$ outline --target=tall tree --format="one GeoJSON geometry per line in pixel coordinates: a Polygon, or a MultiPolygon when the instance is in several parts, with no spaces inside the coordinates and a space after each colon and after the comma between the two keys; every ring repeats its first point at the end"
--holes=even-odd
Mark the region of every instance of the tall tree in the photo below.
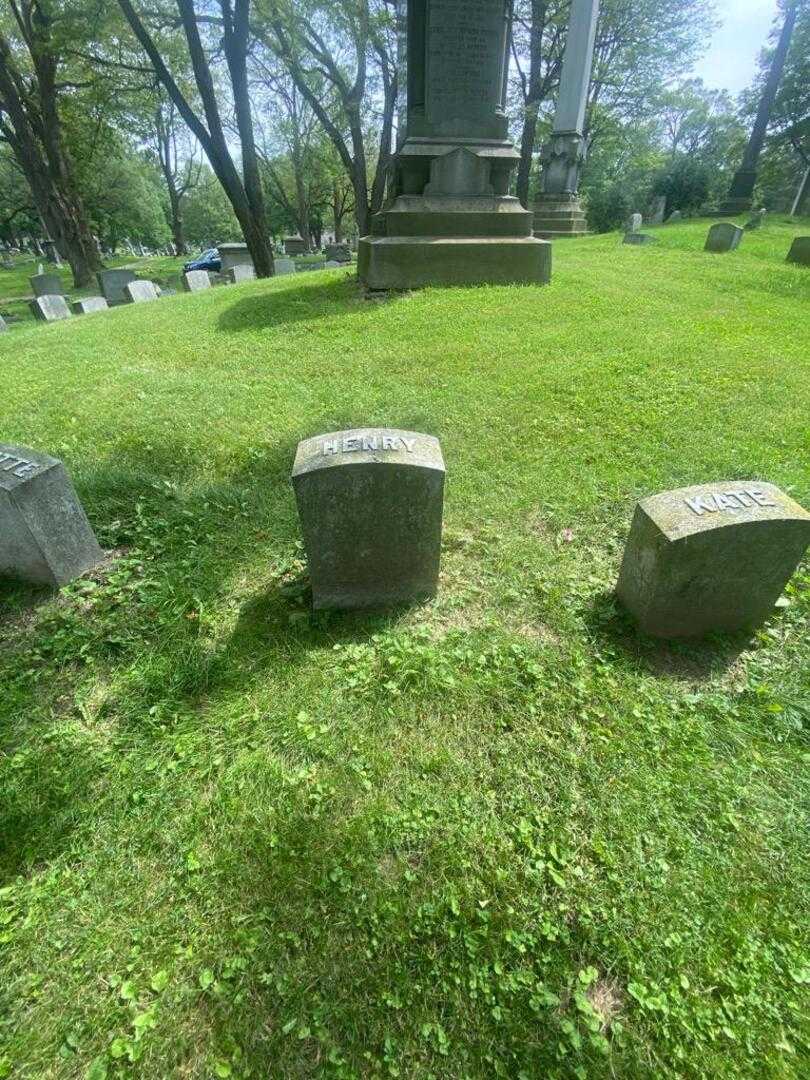
{"type": "Polygon", "coordinates": [[[76,287],[88,285],[101,262],[75,178],[75,169],[65,141],[59,105],[61,93],[82,87],[83,78],[65,70],[65,48],[58,25],[60,9],[49,0],[8,0],[12,17],[0,23],[0,133],[11,149],[30,187],[32,196],[43,225],[70,266],[76,287]]]}
{"type": "Polygon", "coordinates": [[[250,0],[220,0],[198,12],[194,0],[175,0],[202,109],[202,116],[197,112],[172,73],[166,56],[162,53],[157,35],[147,27],[146,15],[138,12],[131,0],[118,0],[121,10],[162,85],[190,130],[200,143],[233,208],[240,225],[258,276],[265,277],[273,274],[273,256],[267,224],[255,136],[248,73],[248,55],[251,42],[250,27],[250,0]],[[225,57],[241,154],[241,175],[232,155],[210,61],[203,40],[202,27],[216,30],[219,36],[216,44],[225,57]]]}
{"type": "Polygon", "coordinates": [[[181,121],[174,101],[161,95],[154,108],[150,118],[149,139],[150,148],[157,161],[165,184],[169,207],[169,218],[174,244],[178,255],[188,254],[184,228],[183,207],[187,196],[200,182],[202,163],[198,160],[194,147],[185,136],[187,131],[181,121]]]}
{"type": "Polygon", "coordinates": [[[264,0],[258,25],[262,40],[283,61],[292,79],[333,144],[353,185],[357,224],[361,234],[369,233],[371,216],[382,207],[388,170],[392,159],[393,128],[398,92],[395,4],[375,0],[264,0]]]}

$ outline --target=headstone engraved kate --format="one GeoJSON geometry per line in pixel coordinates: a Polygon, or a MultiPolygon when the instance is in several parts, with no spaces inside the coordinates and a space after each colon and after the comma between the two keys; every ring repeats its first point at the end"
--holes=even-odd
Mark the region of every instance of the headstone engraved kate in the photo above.
{"type": "Polygon", "coordinates": [[[362,428],[332,433],[303,441],[299,445],[292,476],[308,560],[315,609],[347,609],[385,607],[428,598],[436,594],[440,557],[445,469],[439,441],[430,435],[393,429],[362,428]]]}
{"type": "Polygon", "coordinates": [[[646,633],[661,637],[701,636],[714,631],[729,632],[756,627],[767,619],[810,542],[810,514],[777,487],[768,483],[738,481],[697,486],[658,494],[641,501],[636,509],[617,587],[617,595],[646,633]]]}
{"type": "Polygon", "coordinates": [[[27,448],[0,444],[0,575],[37,584],[61,586],[100,563],[103,556],[65,468],[59,460],[27,448]]]}

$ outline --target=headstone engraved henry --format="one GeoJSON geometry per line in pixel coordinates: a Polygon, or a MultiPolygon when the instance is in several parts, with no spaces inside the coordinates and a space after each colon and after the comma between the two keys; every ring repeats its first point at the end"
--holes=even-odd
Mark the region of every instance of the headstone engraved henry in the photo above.
{"type": "Polygon", "coordinates": [[[509,194],[510,176],[521,158],[510,140],[506,106],[511,0],[410,0],[407,13],[407,132],[394,161],[390,202],[374,218],[370,234],[359,242],[358,278],[371,290],[408,289],[427,285],[503,283],[546,283],[551,275],[551,246],[532,236],[533,215],[509,194]]]}
{"type": "Polygon", "coordinates": [[[810,266],[810,236],[799,236],[794,239],[788,254],[786,261],[797,265],[810,266]]]}
{"type": "Polygon", "coordinates": [[[137,303],[153,301],[158,299],[160,295],[157,288],[153,282],[144,280],[137,280],[128,283],[124,287],[125,302],[133,303],[137,303]]]}
{"type": "Polygon", "coordinates": [[[103,556],[68,475],[60,461],[47,455],[21,447],[0,445],[0,575],[39,584],[61,586],[100,563],[103,556]]]}
{"type": "Polygon", "coordinates": [[[181,276],[181,282],[183,290],[187,292],[192,292],[207,289],[211,287],[211,282],[208,272],[204,270],[193,270],[184,272],[181,276]]]}
{"type": "Polygon", "coordinates": [[[768,618],[810,541],[810,514],[773,484],[737,481],[686,488],[654,495],[637,504],[616,593],[646,633],[661,637],[693,637],[716,631],[730,632],[755,627],[768,618]]]}
{"type": "Polygon", "coordinates": [[[729,222],[723,222],[712,225],[707,236],[704,250],[708,252],[723,253],[734,250],[738,247],[743,236],[743,229],[729,222]]]}
{"type": "Polygon", "coordinates": [[[350,609],[390,606],[435,596],[439,569],[445,469],[438,439],[420,433],[390,429],[363,428],[331,433],[300,442],[292,476],[306,548],[315,609],[350,609]]]}
{"type": "Polygon", "coordinates": [[[41,321],[56,321],[71,317],[71,312],[64,295],[45,295],[37,297],[29,303],[35,318],[41,321]]]}

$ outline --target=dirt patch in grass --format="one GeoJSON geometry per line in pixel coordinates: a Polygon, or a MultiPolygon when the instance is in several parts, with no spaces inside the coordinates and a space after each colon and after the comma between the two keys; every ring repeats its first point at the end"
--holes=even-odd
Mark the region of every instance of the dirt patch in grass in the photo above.
{"type": "Polygon", "coordinates": [[[588,988],[585,995],[590,1004],[601,1019],[603,1032],[607,1031],[615,1020],[620,1016],[624,1001],[624,996],[617,981],[608,977],[598,979],[588,988]]]}

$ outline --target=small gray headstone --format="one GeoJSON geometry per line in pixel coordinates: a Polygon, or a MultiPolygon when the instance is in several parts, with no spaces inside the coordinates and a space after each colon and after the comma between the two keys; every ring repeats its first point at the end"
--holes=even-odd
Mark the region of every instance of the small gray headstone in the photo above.
{"type": "Polygon", "coordinates": [[[256,277],[253,265],[237,265],[230,268],[228,272],[228,279],[230,284],[237,284],[242,282],[255,280],[256,277]]]}
{"type": "Polygon", "coordinates": [[[773,484],[737,481],[691,487],[654,495],[637,504],[616,593],[646,633],[661,637],[687,637],[752,628],[767,619],[810,542],[810,514],[773,484]]]}
{"type": "Polygon", "coordinates": [[[53,273],[39,273],[30,278],[30,284],[35,296],[54,295],[64,295],[65,292],[60,275],[53,273]]]}
{"type": "Polygon", "coordinates": [[[712,225],[707,236],[704,250],[708,252],[721,253],[735,250],[739,245],[743,235],[743,229],[729,222],[723,222],[712,225]]]}
{"type": "Polygon", "coordinates": [[[390,429],[363,428],[326,434],[300,442],[292,475],[307,554],[315,608],[349,609],[390,606],[435,596],[439,568],[445,468],[438,439],[420,433],[390,429]]]}
{"type": "Polygon", "coordinates": [[[679,210],[674,210],[669,216],[666,220],[666,223],[675,223],[682,220],[682,212],[679,210]]]}
{"type": "Polygon", "coordinates": [[[794,239],[786,259],[787,262],[805,266],[810,266],[810,236],[799,236],[794,239]]]}
{"type": "Polygon", "coordinates": [[[41,321],[54,321],[69,318],[71,314],[67,301],[63,295],[45,295],[37,297],[29,303],[35,318],[41,321]]]}
{"type": "Polygon", "coordinates": [[[277,276],[296,273],[296,267],[295,262],[291,259],[274,259],[274,274],[277,276]]]}
{"type": "Polygon", "coordinates": [[[101,271],[97,275],[98,284],[104,296],[110,305],[120,304],[126,302],[124,287],[129,283],[136,280],[136,274],[130,269],[109,269],[101,271]]]}
{"type": "Polygon", "coordinates": [[[71,304],[71,309],[74,315],[79,315],[86,314],[108,309],[108,303],[104,297],[95,296],[78,299],[71,304]]]}
{"type": "Polygon", "coordinates": [[[4,332],[8,330],[8,326],[4,318],[0,315],[0,333],[4,332]]]}
{"type": "Polygon", "coordinates": [[[640,245],[644,245],[658,242],[657,238],[650,234],[646,234],[639,232],[634,232],[632,233],[625,233],[623,240],[623,244],[640,245]]]}
{"type": "Polygon", "coordinates": [[[636,212],[631,214],[627,224],[626,231],[628,233],[637,233],[641,230],[643,222],[643,218],[641,213],[636,212]]]}
{"type": "Polygon", "coordinates": [[[160,294],[157,287],[153,282],[144,280],[137,280],[128,283],[124,287],[125,302],[132,303],[140,303],[158,300],[160,294]]]}
{"type": "Polygon", "coordinates": [[[204,270],[193,270],[184,272],[181,276],[181,282],[183,291],[188,292],[200,291],[211,287],[211,281],[208,272],[204,270]]]}
{"type": "Polygon", "coordinates": [[[327,245],[324,251],[325,258],[329,262],[350,263],[352,258],[351,250],[348,244],[338,243],[332,243],[327,245]]]}
{"type": "Polygon", "coordinates": [[[103,556],[68,475],[60,461],[47,455],[21,447],[0,444],[0,574],[36,584],[61,586],[100,563],[103,556]]]}

